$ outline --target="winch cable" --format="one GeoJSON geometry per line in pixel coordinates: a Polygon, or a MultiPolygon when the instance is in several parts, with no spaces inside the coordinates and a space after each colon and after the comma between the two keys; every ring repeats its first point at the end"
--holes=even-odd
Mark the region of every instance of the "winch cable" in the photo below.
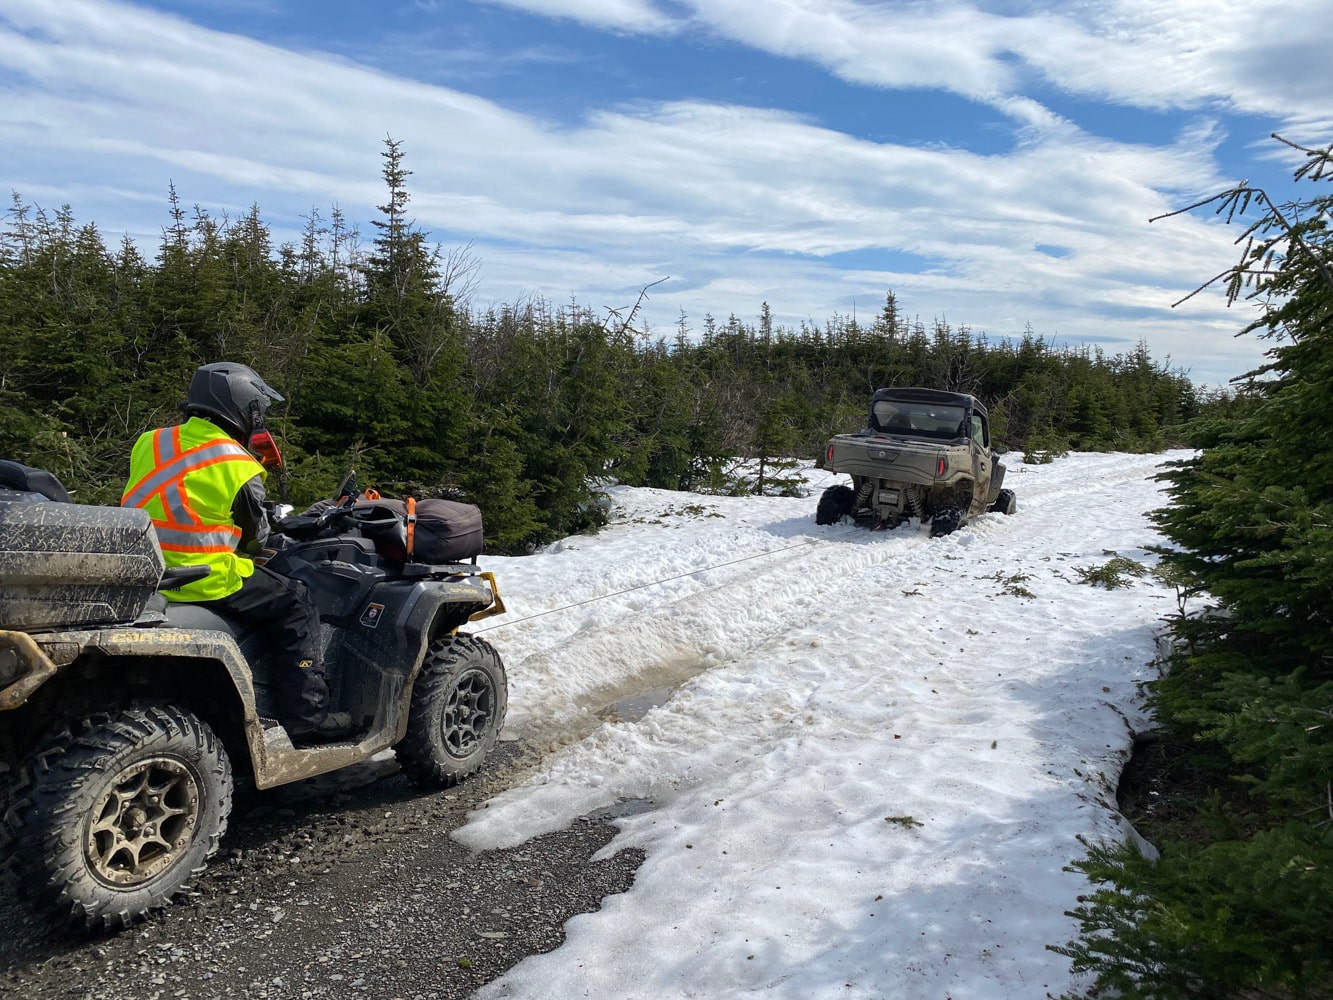
{"type": "Polygon", "coordinates": [[[510,621],[503,622],[475,630],[469,634],[477,634],[532,620],[559,612],[571,610],[579,607],[694,576],[761,558],[788,552],[815,544],[817,540],[810,539],[783,548],[770,550],[742,557],[677,575],[628,588],[616,592],[600,595],[510,621]]]}

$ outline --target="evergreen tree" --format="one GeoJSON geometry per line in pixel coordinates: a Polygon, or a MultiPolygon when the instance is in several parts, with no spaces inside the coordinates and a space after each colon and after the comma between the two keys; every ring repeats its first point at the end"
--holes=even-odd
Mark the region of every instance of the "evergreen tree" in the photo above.
{"type": "Polygon", "coordinates": [[[50,214],[15,199],[0,232],[0,454],[52,468],[87,502],[117,501],[130,445],[141,430],[176,421],[183,389],[197,364],[227,358],[254,365],[288,400],[269,413],[288,461],[287,498],[300,505],[327,494],[349,465],[387,491],[437,493],[460,488],[484,508],[490,545],[512,552],[600,523],[607,507],[597,492],[606,480],[725,493],[790,490],[784,465],[819,454],[828,436],[863,424],[868,396],[879,386],[945,383],[977,392],[1015,445],[1071,434],[1081,416],[1080,441],[1086,447],[1156,448],[1164,419],[1187,421],[1198,412],[1182,375],[1139,358],[1059,352],[1038,338],[992,343],[962,327],[906,321],[893,292],[869,326],[839,315],[790,330],[777,326],[766,302],[753,326],[731,314],[723,325],[705,313],[700,339],[691,338],[685,316],[670,343],[633,328],[637,309],[600,321],[576,304],[556,310],[541,302],[521,303],[473,316],[459,303],[475,266],[466,249],[443,254],[410,221],[409,171],[400,144],[389,137],[381,156],[386,195],[364,253],[356,230],[334,206],[327,222],[314,210],[293,245],[276,247],[256,205],[236,220],[186,206],[170,185],[165,226],[153,260],[144,260],[130,239],[108,251],[95,225],[78,226],[69,208],[50,214]]]}
{"type": "Polygon", "coordinates": [[[463,343],[450,296],[440,287],[439,249],[427,249],[424,236],[405,215],[409,199],[401,144],[388,137],[382,157],[388,200],[378,208],[382,217],[371,221],[377,231],[372,251],[354,266],[360,279],[359,300],[343,323],[319,331],[307,365],[319,376],[304,380],[301,397],[302,443],[308,450],[329,454],[360,452],[384,483],[432,491],[454,477],[470,416],[459,408],[459,382],[464,362],[463,343]]]}
{"type": "MultiPolygon", "coordinates": [[[[1085,937],[1063,951],[1127,998],[1270,996],[1318,996],[1333,976],[1328,927],[1333,926],[1333,523],[1333,273],[1332,197],[1324,194],[1294,206],[1274,207],[1261,192],[1240,188],[1219,197],[1228,214],[1255,199],[1269,210],[1248,231],[1247,253],[1230,275],[1232,299],[1247,289],[1268,304],[1263,317],[1248,329],[1274,340],[1252,406],[1216,434],[1216,443],[1166,475],[1173,504],[1155,517],[1173,547],[1162,551],[1163,565],[1184,590],[1214,598],[1221,613],[1178,620],[1173,626],[1179,649],[1167,674],[1153,685],[1151,704],[1169,737],[1191,743],[1199,771],[1212,776],[1212,795],[1200,808],[1200,835],[1191,843],[1169,843],[1155,865],[1138,858],[1132,848],[1096,849],[1080,867],[1101,886],[1078,911],[1085,937]]],[[[1333,180],[1333,148],[1310,151],[1298,178],[1333,180]]]]}

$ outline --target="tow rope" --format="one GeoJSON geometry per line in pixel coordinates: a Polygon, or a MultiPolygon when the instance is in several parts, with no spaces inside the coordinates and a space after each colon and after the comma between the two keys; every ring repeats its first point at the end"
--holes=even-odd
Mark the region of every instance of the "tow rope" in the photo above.
{"type": "Polygon", "coordinates": [[[787,552],[812,545],[817,540],[807,540],[784,548],[769,550],[654,581],[554,608],[521,618],[497,624],[473,631],[472,635],[532,620],[559,612],[571,610],[579,607],[679,580],[757,559],[787,552]]]}

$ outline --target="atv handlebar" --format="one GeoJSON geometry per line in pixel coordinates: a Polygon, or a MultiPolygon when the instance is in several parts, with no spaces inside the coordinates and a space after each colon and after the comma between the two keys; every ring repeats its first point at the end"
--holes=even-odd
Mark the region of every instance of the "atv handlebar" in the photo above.
{"type": "Polygon", "coordinates": [[[351,520],[355,515],[350,506],[335,506],[325,508],[314,515],[306,514],[279,518],[275,524],[276,532],[298,541],[305,541],[316,537],[336,522],[351,520]]]}
{"type": "Polygon", "coordinates": [[[336,521],[353,519],[354,514],[350,505],[346,506],[336,505],[320,512],[317,518],[317,523],[320,529],[328,527],[336,521]]]}
{"type": "Polygon", "coordinates": [[[204,578],[211,573],[211,567],[207,565],[185,565],[166,568],[157,586],[158,591],[176,590],[188,584],[204,578]]]}

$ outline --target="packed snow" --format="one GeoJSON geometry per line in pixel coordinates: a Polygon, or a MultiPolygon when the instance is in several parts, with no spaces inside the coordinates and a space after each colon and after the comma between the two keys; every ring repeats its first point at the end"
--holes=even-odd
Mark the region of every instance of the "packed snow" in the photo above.
{"type": "Polygon", "coordinates": [[[647,853],[632,889],[567,924],[567,941],[553,952],[528,958],[479,993],[481,998],[930,998],[934,1000],[1011,1000],[1052,996],[1081,987],[1066,958],[1046,949],[1077,935],[1069,910],[1088,883],[1065,867],[1085,853],[1079,841],[1136,836],[1116,811],[1115,789],[1136,732],[1149,726],[1140,706],[1142,683],[1154,676],[1155,640],[1177,597],[1149,574],[1113,591],[1081,582],[1076,570],[1098,568],[1118,554],[1152,567],[1159,539],[1146,514],[1167,502],[1155,477],[1168,455],[1075,454],[1041,466],[1006,458],[1019,506],[1015,515],[987,514],[943,539],[912,522],[891,531],[814,524],[815,499],[827,483],[847,480],[811,468],[805,498],[729,498],[614,487],[610,526],[522,558],[482,558],[499,579],[510,612],[477,628],[502,651],[512,695],[505,734],[543,752],[531,772],[476,813],[456,837],[474,849],[511,846],[592,813],[612,816],[620,831],[606,853],[637,845],[647,853]]]}

